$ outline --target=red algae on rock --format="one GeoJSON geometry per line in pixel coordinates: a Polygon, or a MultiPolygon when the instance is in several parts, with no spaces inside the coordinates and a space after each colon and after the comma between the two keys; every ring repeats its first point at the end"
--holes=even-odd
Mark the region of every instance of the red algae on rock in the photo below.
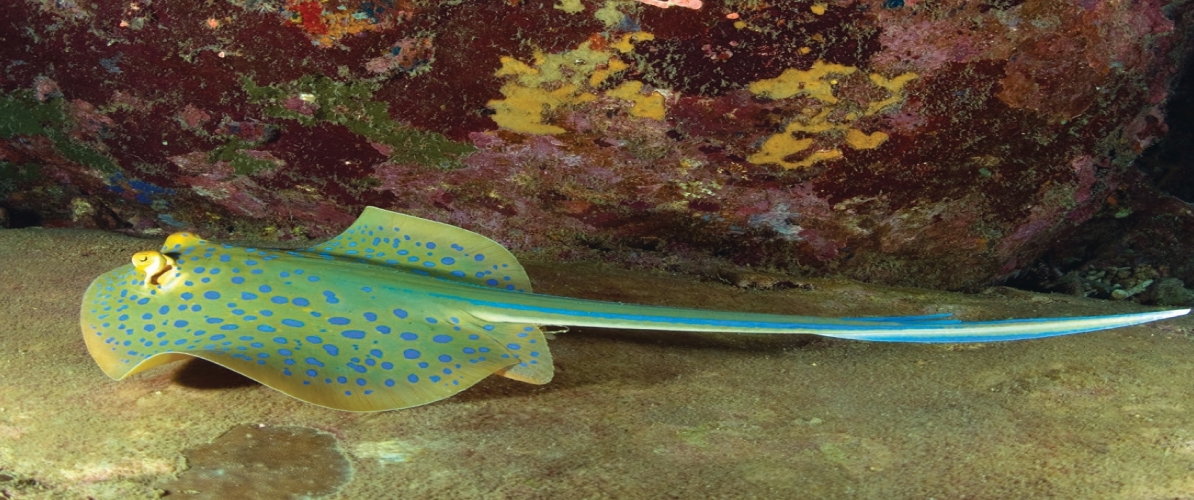
{"type": "Polygon", "coordinates": [[[1173,23],[1191,8],[1179,5],[1168,18],[1161,3],[960,2],[846,2],[696,3],[566,2],[397,3],[352,1],[119,2],[102,0],[83,7],[24,1],[11,7],[0,28],[10,38],[0,52],[11,63],[0,76],[0,106],[38,119],[0,122],[0,169],[35,173],[2,190],[5,208],[37,214],[49,225],[73,225],[69,207],[75,198],[139,231],[184,226],[216,238],[230,234],[304,239],[337,233],[364,204],[402,210],[483,232],[518,251],[539,251],[562,258],[597,255],[631,265],[685,267],[706,259],[904,284],[973,289],[1011,275],[1046,251],[1053,239],[1090,219],[1127,180],[1133,158],[1165,131],[1162,104],[1190,25],[1173,23]]]}

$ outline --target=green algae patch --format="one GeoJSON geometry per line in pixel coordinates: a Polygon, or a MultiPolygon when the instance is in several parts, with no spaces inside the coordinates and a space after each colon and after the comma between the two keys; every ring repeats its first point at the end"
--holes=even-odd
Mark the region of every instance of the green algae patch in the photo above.
{"type": "Polygon", "coordinates": [[[324,76],[306,75],[294,81],[261,87],[246,77],[241,82],[252,103],[264,106],[266,116],[295,120],[306,127],[326,123],[343,126],[386,149],[390,160],[400,163],[414,163],[444,169],[459,168],[462,157],[475,151],[474,146],[452,140],[438,133],[419,130],[395,121],[390,117],[387,103],[372,99],[379,84],[372,82],[342,82],[324,76]]]}
{"type": "Polygon", "coordinates": [[[244,151],[259,144],[236,138],[233,138],[223,145],[209,153],[208,159],[210,163],[223,161],[228,163],[237,175],[252,175],[265,171],[277,169],[279,164],[269,160],[255,157],[244,151]]]}
{"type": "Polygon", "coordinates": [[[80,164],[98,169],[106,173],[116,173],[119,169],[113,159],[104,153],[70,137],[68,129],[73,125],[65,110],[62,98],[49,99],[43,102],[36,100],[28,91],[19,91],[6,95],[0,96],[0,138],[9,139],[19,135],[30,136],[44,136],[50,139],[54,145],[56,151],[64,157],[80,164]]]}
{"type": "Polygon", "coordinates": [[[32,183],[41,177],[41,166],[33,163],[22,164],[18,164],[6,161],[0,161],[0,199],[5,198],[17,190],[19,186],[27,185],[32,183]]]}

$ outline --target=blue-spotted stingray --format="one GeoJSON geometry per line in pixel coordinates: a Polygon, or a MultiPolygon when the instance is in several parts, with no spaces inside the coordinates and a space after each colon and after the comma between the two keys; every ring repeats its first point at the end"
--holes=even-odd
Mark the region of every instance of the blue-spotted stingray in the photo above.
{"type": "Polygon", "coordinates": [[[422,405],[452,396],[493,373],[521,381],[542,385],[553,379],[553,360],[539,325],[581,326],[682,331],[820,335],[848,339],[906,342],[978,342],[1029,339],[1129,326],[1187,314],[1189,309],[1089,317],[963,322],[941,315],[841,319],[672,308],[596,301],[536,294],[522,266],[508,250],[484,236],[452,226],[369,206],[351,227],[325,243],[295,251],[246,248],[206,241],[187,231],[169,235],[160,251],[137,252],[130,263],[98,277],[84,293],[80,324],[90,353],[105,373],[118,380],[149,368],[192,357],[216,363],[298,399],[321,406],[348,411],[381,411],[422,405]]]}

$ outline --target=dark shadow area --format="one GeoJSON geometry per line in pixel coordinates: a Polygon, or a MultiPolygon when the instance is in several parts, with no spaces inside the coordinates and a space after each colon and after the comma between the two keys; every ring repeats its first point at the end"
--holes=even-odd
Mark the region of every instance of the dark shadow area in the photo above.
{"type": "Polygon", "coordinates": [[[6,204],[0,203],[0,210],[3,214],[0,218],[0,227],[5,227],[15,229],[42,226],[42,221],[40,215],[35,211],[10,207],[6,204]]]}
{"type": "Polygon", "coordinates": [[[487,400],[531,397],[537,393],[579,388],[587,386],[614,383],[630,387],[645,388],[672,380],[679,376],[691,375],[695,369],[684,368],[674,363],[655,363],[642,357],[645,346],[656,347],[650,351],[694,354],[698,351],[720,351],[727,355],[758,356],[776,355],[791,349],[812,350],[827,348],[839,340],[810,335],[698,333],[573,327],[548,342],[553,350],[555,376],[548,385],[533,385],[493,375],[482,380],[473,387],[437,404],[470,404],[487,400]]]}
{"type": "Polygon", "coordinates": [[[1126,173],[1101,210],[1086,222],[1058,238],[1040,258],[1006,278],[1004,284],[1015,288],[1105,299],[1127,300],[1152,305],[1186,305],[1194,298],[1194,290],[1183,289],[1183,285],[1194,284],[1194,262],[1187,257],[1194,242],[1194,213],[1189,204],[1194,201],[1194,52],[1190,52],[1180,66],[1165,104],[1164,117],[1147,117],[1143,134],[1165,133],[1161,140],[1144,151],[1134,163],[1135,169],[1126,173]]]}
{"type": "Polygon", "coordinates": [[[1168,129],[1164,138],[1158,143],[1145,151],[1137,163],[1141,171],[1151,178],[1159,190],[1187,202],[1194,202],[1194,52],[1191,52],[1183,62],[1165,108],[1165,124],[1168,129]]]}
{"type": "Polygon", "coordinates": [[[189,361],[184,362],[183,366],[174,374],[174,382],[185,387],[204,390],[213,390],[239,388],[260,385],[259,383],[236,372],[202,359],[196,358],[189,361]]]}

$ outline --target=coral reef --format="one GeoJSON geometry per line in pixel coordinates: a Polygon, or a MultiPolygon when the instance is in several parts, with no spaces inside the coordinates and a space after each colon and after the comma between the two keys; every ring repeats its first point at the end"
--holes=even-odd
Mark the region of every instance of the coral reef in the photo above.
{"type": "Polygon", "coordinates": [[[25,0],[6,7],[0,56],[10,62],[0,73],[0,202],[13,224],[94,227],[151,234],[184,226],[212,237],[252,235],[276,239],[310,239],[335,234],[368,204],[477,229],[520,252],[538,252],[560,259],[597,257],[633,266],[694,270],[711,261],[901,284],[973,289],[1014,275],[1049,250],[1052,243],[1099,213],[1117,191],[1134,182],[1132,161],[1165,132],[1164,100],[1190,28],[1189,5],[1146,0],[1137,3],[989,2],[808,2],[565,0],[558,2],[430,2],[266,0],[215,2],[96,1],[88,4],[25,0]]]}

